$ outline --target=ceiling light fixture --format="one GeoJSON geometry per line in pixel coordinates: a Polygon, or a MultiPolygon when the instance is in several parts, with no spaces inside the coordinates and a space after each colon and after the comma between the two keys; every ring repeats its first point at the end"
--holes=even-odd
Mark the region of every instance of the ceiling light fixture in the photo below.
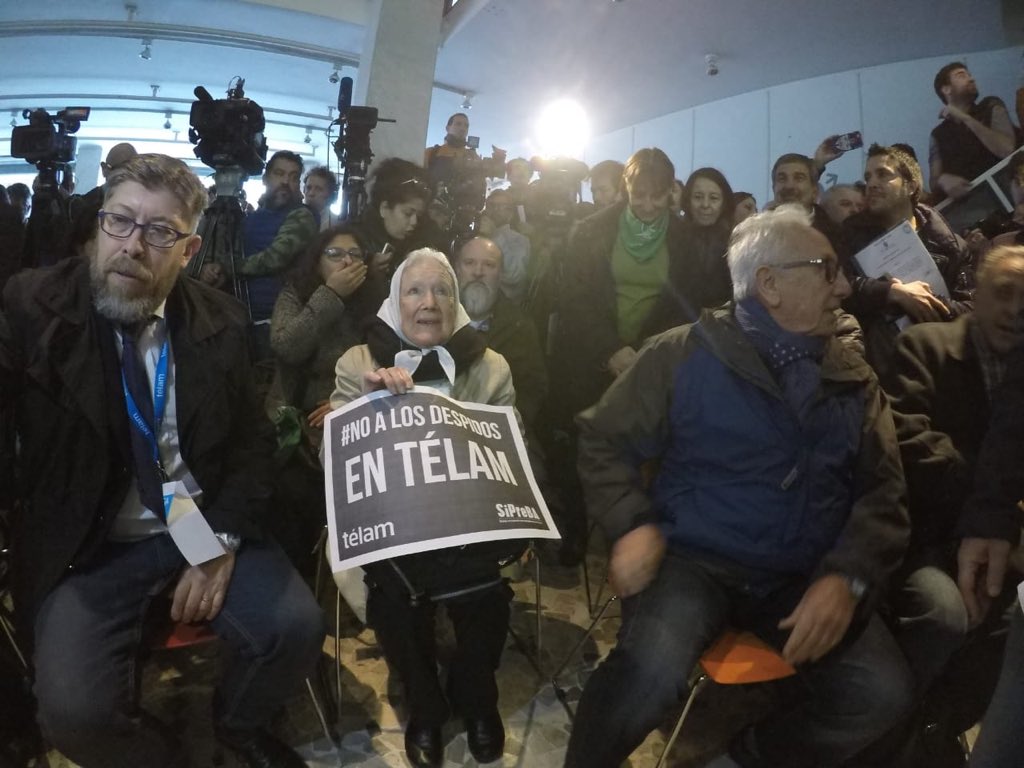
{"type": "Polygon", "coordinates": [[[304,143],[308,144],[312,144],[312,127],[306,127],[306,134],[304,139],[304,143]]]}
{"type": "Polygon", "coordinates": [[[705,54],[706,72],[707,76],[716,76],[719,72],[719,58],[717,54],[711,53],[705,54]]]}
{"type": "Polygon", "coordinates": [[[11,113],[11,118],[10,125],[12,128],[17,127],[17,123],[16,116],[17,113],[16,110],[12,110],[11,113]]]}
{"type": "Polygon", "coordinates": [[[127,20],[130,22],[136,21],[135,20],[138,8],[136,4],[132,3],[127,3],[124,5],[127,15],[127,20]]]}
{"type": "Polygon", "coordinates": [[[333,71],[328,79],[331,84],[338,84],[340,81],[340,73],[339,71],[343,68],[341,62],[334,62],[333,67],[333,71]]]}
{"type": "Polygon", "coordinates": [[[157,94],[161,86],[157,84],[152,84],[148,87],[150,87],[152,91],[152,97],[155,98],[157,97],[157,94]]]}
{"type": "Polygon", "coordinates": [[[473,94],[467,92],[463,94],[463,100],[461,104],[460,103],[460,108],[464,110],[468,110],[472,109],[473,104],[472,103],[473,94]]]}
{"type": "Polygon", "coordinates": [[[144,38],[142,41],[143,49],[139,54],[139,58],[147,61],[152,58],[152,52],[151,50],[152,40],[148,38],[144,38]]]}
{"type": "Polygon", "coordinates": [[[165,121],[163,125],[163,129],[169,130],[172,128],[172,124],[171,120],[172,116],[172,112],[169,110],[165,112],[165,121]]]}

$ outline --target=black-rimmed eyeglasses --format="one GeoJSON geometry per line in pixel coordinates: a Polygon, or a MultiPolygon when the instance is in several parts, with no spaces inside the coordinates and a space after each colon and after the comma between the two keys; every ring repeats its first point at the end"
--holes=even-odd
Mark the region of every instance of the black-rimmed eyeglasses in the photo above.
{"type": "Polygon", "coordinates": [[[151,223],[143,224],[136,222],[130,217],[102,210],[97,213],[101,230],[110,236],[120,239],[126,239],[132,236],[136,229],[141,229],[143,241],[154,247],[163,248],[171,247],[180,240],[189,236],[190,233],[183,233],[165,225],[151,223]]]}
{"type": "Polygon", "coordinates": [[[791,269],[810,266],[820,266],[824,268],[824,274],[825,278],[828,283],[834,283],[837,278],[839,271],[839,265],[837,260],[826,258],[818,258],[805,260],[776,263],[768,265],[780,269],[791,269]]]}
{"type": "Polygon", "coordinates": [[[363,249],[356,247],[347,249],[335,247],[328,247],[321,254],[331,261],[340,261],[347,257],[357,260],[362,260],[364,255],[363,249]]]}

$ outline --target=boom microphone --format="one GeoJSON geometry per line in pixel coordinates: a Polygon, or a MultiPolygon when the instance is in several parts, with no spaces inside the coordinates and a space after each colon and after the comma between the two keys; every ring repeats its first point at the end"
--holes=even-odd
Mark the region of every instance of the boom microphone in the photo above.
{"type": "Polygon", "coordinates": [[[338,100],[337,105],[339,113],[339,118],[345,115],[351,106],[352,101],[353,79],[347,76],[342,78],[340,82],[338,100]]]}

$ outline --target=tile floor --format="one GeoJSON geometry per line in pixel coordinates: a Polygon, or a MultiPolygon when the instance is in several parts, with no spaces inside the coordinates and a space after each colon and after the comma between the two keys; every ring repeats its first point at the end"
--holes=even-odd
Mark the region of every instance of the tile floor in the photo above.
{"type": "MultiPolygon", "coordinates": [[[[573,709],[589,673],[614,642],[619,610],[615,603],[559,679],[565,691],[565,705],[556,696],[549,677],[584,633],[590,619],[579,569],[561,568],[542,556],[541,676],[529,658],[535,655],[536,618],[534,581],[527,573],[514,581],[513,630],[520,643],[510,637],[498,676],[501,709],[508,734],[504,758],[488,767],[557,768],[562,765],[570,727],[567,706],[573,709]]],[[[370,768],[408,766],[403,749],[401,691],[392,678],[372,634],[343,605],[340,638],[342,668],[340,713],[334,718],[339,743],[333,743],[324,734],[308,695],[295,697],[275,727],[278,734],[300,752],[310,767],[363,766],[370,768]]],[[[194,767],[236,766],[231,756],[222,754],[213,739],[209,716],[210,693],[219,669],[218,649],[215,643],[184,649],[157,652],[146,665],[143,684],[144,707],[174,727],[190,747],[194,767]]],[[[710,685],[698,700],[669,764],[682,767],[700,766],[722,749],[732,732],[763,712],[771,699],[764,686],[720,688],[710,685]]],[[[454,721],[446,729],[446,768],[478,765],[469,753],[464,733],[454,721]]],[[[654,767],[674,722],[674,715],[632,755],[631,768],[654,767]]],[[[325,641],[324,669],[330,691],[334,689],[334,636],[325,641]]],[[[592,579],[601,579],[606,564],[593,552],[588,559],[592,579]]],[[[50,753],[50,768],[75,768],[57,753],[50,753]]],[[[334,588],[325,594],[325,609],[333,622],[334,588]]]]}

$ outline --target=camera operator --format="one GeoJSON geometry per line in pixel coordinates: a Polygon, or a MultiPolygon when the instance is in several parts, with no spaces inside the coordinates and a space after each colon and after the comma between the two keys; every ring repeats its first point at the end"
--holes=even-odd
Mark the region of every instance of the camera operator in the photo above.
{"type": "MultiPolygon", "coordinates": [[[[265,189],[257,210],[246,217],[244,228],[244,258],[235,262],[235,270],[245,278],[253,327],[253,362],[258,364],[273,360],[269,342],[269,326],[274,304],[282,287],[282,275],[290,269],[318,231],[316,219],[312,211],[303,205],[299,184],[304,169],[301,156],[289,151],[278,151],[269,160],[262,178],[265,189]]],[[[211,264],[203,266],[202,279],[211,284],[220,285],[227,279],[223,264],[211,264]]]]}
{"type": "Polygon", "coordinates": [[[475,148],[476,137],[468,137],[469,121],[465,113],[456,113],[449,118],[446,128],[445,143],[428,148],[425,152],[424,165],[427,170],[431,190],[435,197],[446,206],[448,215],[447,234],[453,237],[471,231],[473,223],[484,206],[488,178],[504,178],[506,151],[493,146],[490,158],[480,158],[475,148]]]}
{"type": "Polygon", "coordinates": [[[456,177],[456,168],[468,159],[479,160],[479,156],[474,148],[467,145],[467,140],[469,129],[469,119],[465,113],[455,113],[449,119],[446,125],[446,135],[443,144],[435,145],[425,150],[424,165],[428,172],[432,189],[436,190],[438,184],[451,182],[456,177]]]}

